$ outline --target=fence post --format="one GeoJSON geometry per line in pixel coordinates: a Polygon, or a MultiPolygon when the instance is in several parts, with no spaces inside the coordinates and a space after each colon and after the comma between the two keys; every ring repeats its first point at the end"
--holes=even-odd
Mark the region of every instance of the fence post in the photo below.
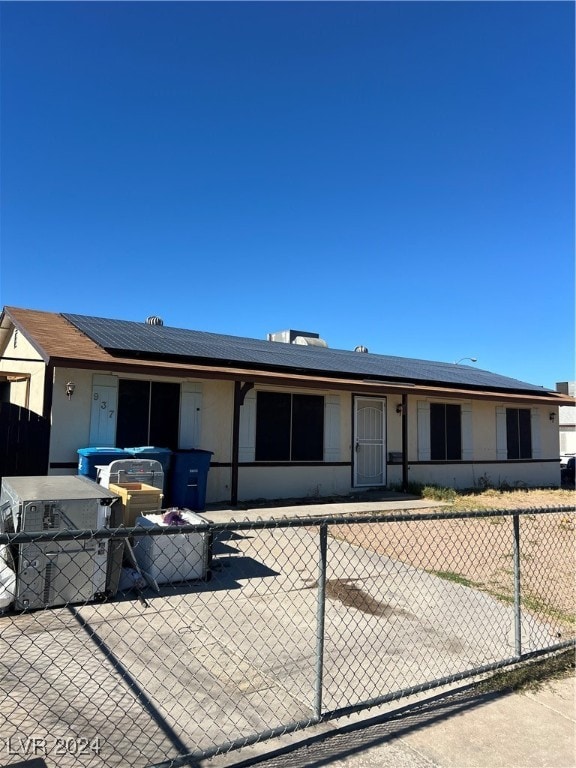
{"type": "Polygon", "coordinates": [[[317,586],[318,584],[317,605],[316,648],[316,667],[314,713],[316,718],[320,718],[322,710],[323,669],[324,651],[324,634],[325,612],[326,582],[327,560],[327,543],[328,525],[324,521],[319,528],[319,552],[318,573],[317,586]]]}
{"type": "Polygon", "coordinates": [[[520,567],[520,519],[518,514],[513,514],[513,534],[514,544],[513,548],[514,570],[514,608],[515,630],[515,653],[519,658],[522,653],[522,637],[521,614],[521,598],[520,567]]]}

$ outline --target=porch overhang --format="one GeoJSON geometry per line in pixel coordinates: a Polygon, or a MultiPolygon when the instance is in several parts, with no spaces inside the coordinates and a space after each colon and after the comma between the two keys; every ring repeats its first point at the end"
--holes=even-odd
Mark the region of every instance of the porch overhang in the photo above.
{"type": "Polygon", "coordinates": [[[282,387],[299,387],[307,389],[333,390],[378,395],[410,395],[423,397],[450,398],[522,403],[529,405],[540,404],[554,406],[574,404],[574,399],[560,393],[550,392],[538,393],[526,392],[477,390],[458,387],[436,386],[415,383],[368,380],[301,373],[279,372],[237,367],[199,365],[157,361],[133,360],[126,358],[117,358],[110,355],[107,360],[84,360],[71,357],[51,357],[51,363],[56,367],[67,367],[138,375],[171,377],[182,379],[210,379],[251,382],[282,387]]]}

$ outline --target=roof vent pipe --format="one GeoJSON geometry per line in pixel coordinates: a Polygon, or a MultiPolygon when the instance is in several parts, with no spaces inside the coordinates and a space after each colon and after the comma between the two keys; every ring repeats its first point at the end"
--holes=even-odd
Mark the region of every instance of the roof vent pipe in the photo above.
{"type": "Polygon", "coordinates": [[[360,346],[356,346],[354,349],[355,352],[368,353],[368,348],[362,345],[358,345],[360,346]]]}
{"type": "Polygon", "coordinates": [[[146,318],[146,324],[147,324],[155,326],[163,326],[163,321],[160,317],[156,316],[150,316],[146,318]]]}

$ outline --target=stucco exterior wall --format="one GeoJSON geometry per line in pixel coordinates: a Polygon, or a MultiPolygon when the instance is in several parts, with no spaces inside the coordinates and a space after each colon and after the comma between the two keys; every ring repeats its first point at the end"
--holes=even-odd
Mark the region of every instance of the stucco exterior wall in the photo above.
{"type": "MultiPolygon", "coordinates": [[[[311,466],[267,466],[247,465],[240,463],[238,479],[238,498],[242,501],[264,498],[315,497],[349,493],[352,487],[350,466],[317,465],[311,466]]],[[[209,394],[205,401],[205,416],[202,427],[203,447],[214,452],[208,477],[207,500],[211,502],[229,502],[231,490],[232,429],[234,385],[228,382],[208,382],[203,391],[209,394]],[[217,466],[225,462],[228,466],[217,466]]],[[[346,462],[350,460],[352,435],[352,395],[348,393],[313,390],[313,394],[329,396],[337,394],[340,399],[339,433],[340,437],[340,460],[346,462]]],[[[304,393],[312,391],[300,388],[281,390],[276,387],[257,386],[255,391],[285,391],[304,393]]]]}
{"type": "MultiPolygon", "coordinates": [[[[78,462],[77,449],[89,446],[90,418],[92,394],[92,372],[87,370],[56,368],[54,374],[54,378],[50,443],[49,464],[78,462]],[[66,384],[70,381],[74,382],[75,388],[74,393],[70,399],[66,395],[66,384]]],[[[75,470],[63,468],[52,468],[49,474],[76,474],[75,470]]]]}
{"type": "Polygon", "coordinates": [[[232,444],[231,427],[233,418],[234,382],[203,381],[202,386],[202,419],[200,448],[213,452],[210,469],[208,475],[206,497],[208,503],[229,501],[231,492],[231,466],[232,444]],[[226,464],[229,466],[218,466],[218,464],[226,464]]]}
{"type": "MultiPolygon", "coordinates": [[[[90,446],[90,424],[92,401],[93,376],[98,372],[79,369],[59,368],[55,370],[52,410],[52,424],[49,460],[51,464],[74,463],[78,461],[77,449],[90,446]],[[74,393],[70,399],[66,395],[66,384],[69,380],[75,383],[74,393]]],[[[233,398],[233,384],[229,382],[203,381],[202,386],[201,431],[200,448],[214,452],[214,462],[229,462],[231,455],[231,440],[230,427],[232,420],[233,398]]],[[[72,468],[53,468],[50,474],[75,474],[72,468]]],[[[188,380],[177,380],[166,377],[154,377],[154,381],[179,381],[183,383],[188,380]]],[[[118,378],[133,378],[149,381],[151,377],[118,375],[118,378]]]]}
{"type": "Polygon", "coordinates": [[[41,415],[43,410],[44,380],[46,367],[38,353],[30,343],[21,333],[14,329],[10,336],[0,362],[0,373],[24,374],[28,377],[26,381],[13,381],[10,385],[10,402],[29,409],[34,412],[41,415]],[[13,360],[4,358],[23,358],[13,360]]]}
{"type": "Polygon", "coordinates": [[[318,498],[333,495],[346,495],[352,490],[350,467],[326,466],[311,466],[259,467],[240,467],[238,496],[240,500],[252,500],[262,498],[272,499],[291,498],[318,498]]]}
{"type": "Polygon", "coordinates": [[[230,462],[232,450],[231,427],[233,419],[234,383],[227,381],[222,382],[210,380],[202,382],[202,415],[200,448],[213,452],[212,462],[230,462]]]}
{"type": "MultiPolygon", "coordinates": [[[[470,401],[471,460],[453,463],[420,461],[418,455],[418,404],[423,398],[411,395],[408,400],[408,479],[412,482],[460,487],[472,487],[484,484],[502,485],[556,486],[560,481],[559,461],[549,461],[558,457],[558,416],[552,422],[549,415],[558,410],[548,406],[534,406],[531,415],[538,422],[538,454],[532,462],[497,460],[497,407],[514,407],[513,403],[470,401]]],[[[238,492],[240,500],[261,498],[314,497],[347,494],[353,490],[352,464],[354,456],[353,414],[354,404],[353,393],[314,390],[314,394],[337,395],[340,403],[339,420],[340,459],[325,465],[259,465],[240,462],[238,492]]],[[[54,376],[50,460],[51,465],[68,464],[68,468],[52,466],[51,474],[75,474],[78,458],[77,449],[89,445],[93,375],[97,372],[89,370],[58,368],[54,376]],[[75,382],[75,392],[69,400],[66,395],[67,381],[75,382]]],[[[232,433],[234,390],[233,381],[194,380],[201,388],[202,397],[199,447],[213,452],[211,469],[208,476],[207,503],[229,501],[231,490],[232,433]]],[[[386,399],[386,455],[402,451],[402,416],[396,409],[402,397],[389,395],[386,399]]],[[[402,464],[387,464],[387,486],[399,486],[402,481],[402,464]]],[[[42,387],[36,387],[35,394],[36,402],[42,402],[42,387]]],[[[179,381],[166,377],[153,377],[158,381],[179,381]]],[[[149,381],[150,376],[131,377],[149,381]]],[[[31,356],[38,354],[30,347],[31,356]]],[[[181,384],[193,381],[181,379],[181,384]]],[[[299,388],[299,392],[312,391],[299,388]]]]}
{"type": "MultiPolygon", "coordinates": [[[[551,406],[532,406],[532,419],[536,422],[533,445],[534,461],[527,462],[499,460],[497,454],[497,408],[527,407],[520,403],[492,401],[471,401],[472,411],[472,461],[450,463],[438,462],[418,463],[417,402],[423,398],[411,398],[409,402],[409,482],[421,483],[460,488],[470,488],[485,485],[498,486],[502,485],[555,486],[560,484],[560,467],[558,459],[558,408],[551,406]],[[554,420],[549,418],[554,413],[554,420]]],[[[440,400],[429,400],[429,402],[445,402],[440,400]]]]}
{"type": "Polygon", "coordinates": [[[576,454],[576,406],[564,406],[559,409],[560,436],[559,437],[559,451],[561,456],[568,456],[576,454]]]}
{"type": "Polygon", "coordinates": [[[479,462],[456,464],[458,463],[432,465],[434,464],[423,465],[413,464],[409,465],[409,482],[464,489],[468,488],[481,487],[486,483],[491,487],[558,487],[560,483],[560,462],[494,462],[486,463],[479,462]]]}

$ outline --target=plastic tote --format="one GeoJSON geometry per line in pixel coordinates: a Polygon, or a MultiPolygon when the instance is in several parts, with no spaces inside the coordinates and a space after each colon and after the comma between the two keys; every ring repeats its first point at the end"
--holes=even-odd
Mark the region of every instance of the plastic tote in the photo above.
{"type": "Polygon", "coordinates": [[[88,477],[96,482],[98,472],[96,468],[99,465],[107,465],[118,459],[131,458],[131,454],[127,450],[113,447],[90,447],[78,449],[77,453],[79,454],[78,474],[88,477]]]}
{"type": "Polygon", "coordinates": [[[170,492],[171,505],[195,510],[205,509],[207,480],[210,463],[213,452],[199,449],[189,449],[174,452],[172,456],[172,466],[170,492]]]}
{"type": "Polygon", "coordinates": [[[123,449],[126,451],[132,456],[139,459],[146,459],[159,461],[165,474],[167,473],[170,466],[172,453],[171,449],[152,446],[142,446],[140,447],[130,447],[123,449]]]}

